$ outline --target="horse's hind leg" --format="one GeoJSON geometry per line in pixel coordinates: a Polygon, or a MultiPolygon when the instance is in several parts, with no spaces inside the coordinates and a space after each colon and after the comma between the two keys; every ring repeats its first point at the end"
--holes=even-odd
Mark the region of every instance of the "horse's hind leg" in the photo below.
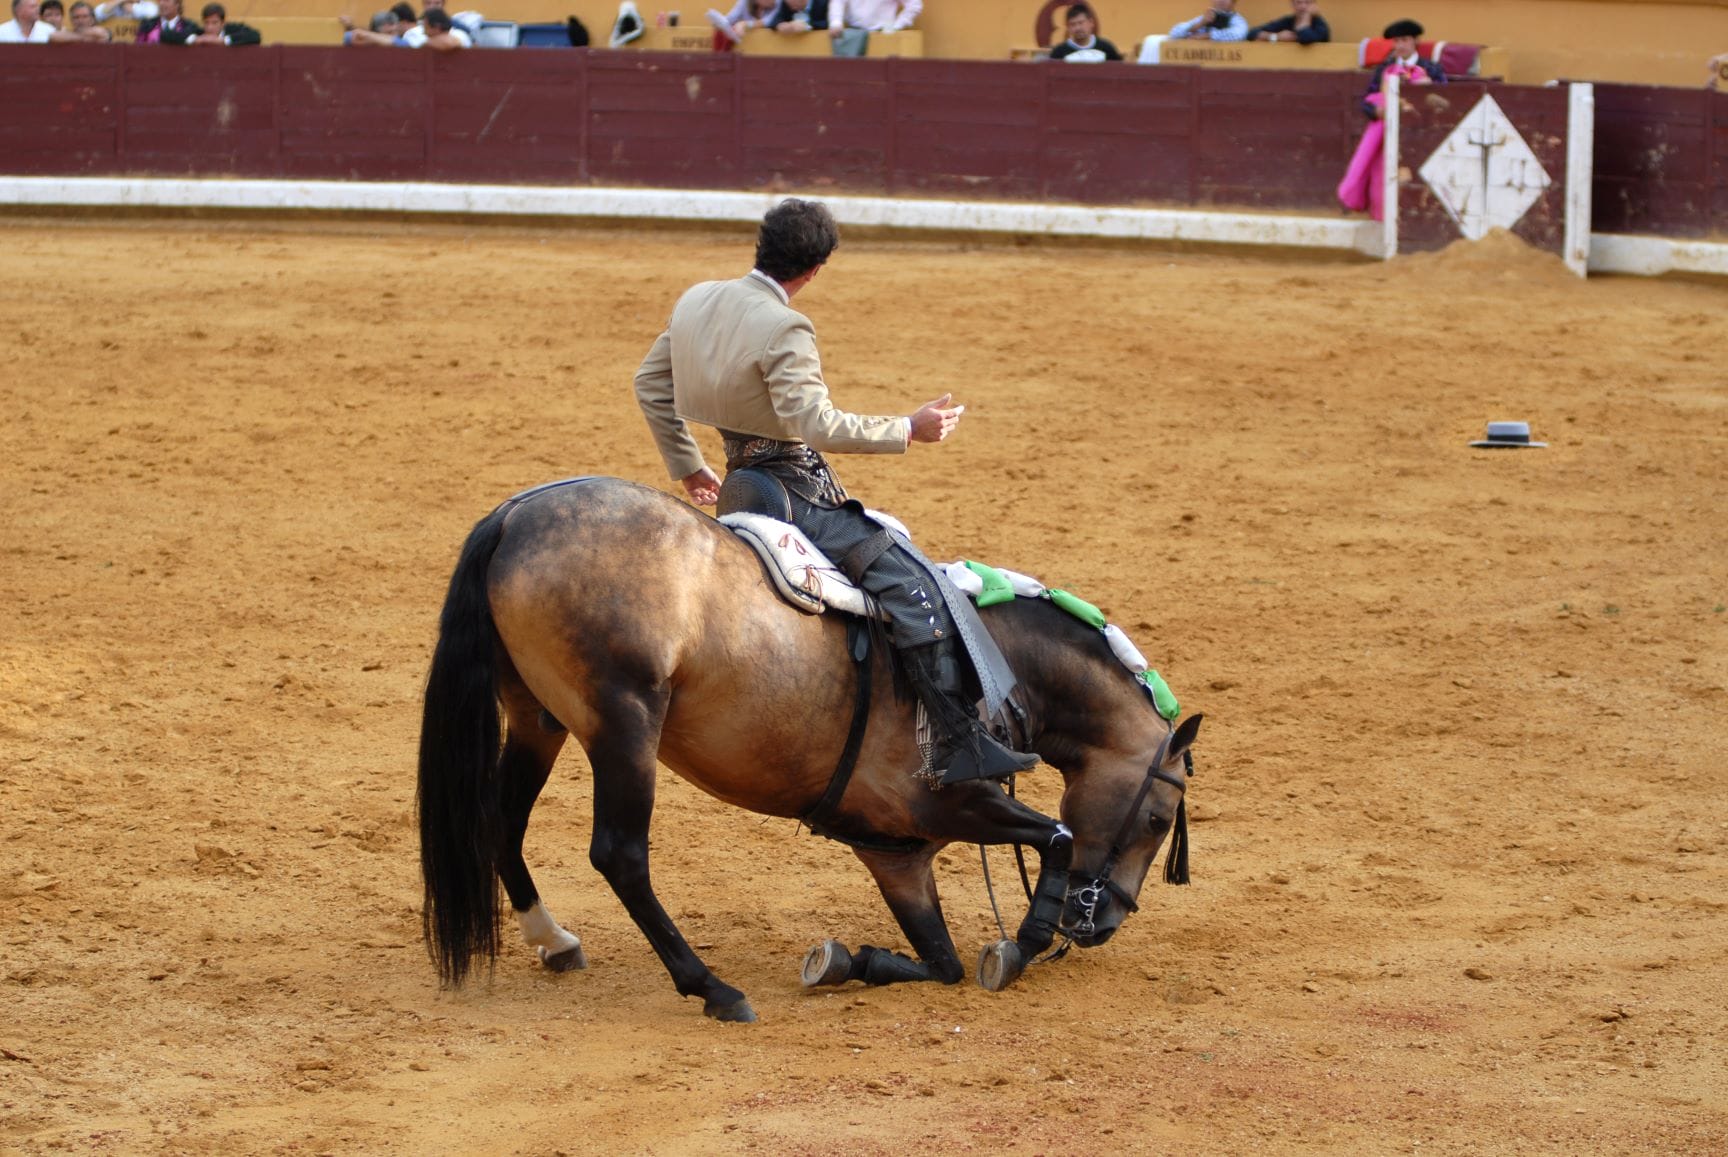
{"type": "Polygon", "coordinates": [[[590,853],[591,864],[605,877],[667,969],[680,995],[703,997],[705,1014],[723,1021],[753,1022],[757,1017],[743,993],[720,980],[694,952],[657,899],[649,880],[648,835],[654,800],[658,737],[668,701],[665,690],[639,695],[621,695],[604,715],[606,721],[587,747],[594,778],[594,824],[590,853]]]}
{"type": "Polygon", "coordinates": [[[579,938],[558,925],[542,901],[523,857],[523,843],[530,814],[567,735],[563,730],[549,731],[540,724],[540,709],[523,688],[506,686],[503,691],[507,720],[506,740],[500,758],[503,836],[496,862],[497,873],[506,891],[526,942],[536,950],[545,967],[560,972],[587,967],[579,938]]]}
{"type": "Polygon", "coordinates": [[[810,951],[801,972],[805,986],[813,987],[859,980],[872,985],[933,980],[953,984],[966,975],[942,913],[932,868],[936,847],[932,847],[912,853],[887,853],[855,849],[857,855],[873,875],[889,907],[917,955],[916,960],[884,948],[864,945],[855,953],[848,952],[838,941],[830,940],[810,951]]]}

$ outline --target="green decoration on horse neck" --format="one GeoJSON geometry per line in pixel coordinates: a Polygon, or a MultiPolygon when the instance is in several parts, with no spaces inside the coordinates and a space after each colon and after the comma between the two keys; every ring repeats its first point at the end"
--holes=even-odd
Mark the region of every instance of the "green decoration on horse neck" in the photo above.
{"type": "Polygon", "coordinates": [[[1051,588],[1047,592],[1051,601],[1058,607],[1096,629],[1102,630],[1107,624],[1103,612],[1091,604],[1064,590],[1051,588]]]}
{"type": "Polygon", "coordinates": [[[1007,602],[1011,602],[1015,597],[1011,583],[999,569],[969,559],[964,561],[964,565],[981,580],[983,587],[981,591],[975,598],[975,603],[980,609],[1007,602]]]}
{"type": "Polygon", "coordinates": [[[1137,674],[1137,678],[1146,685],[1151,694],[1156,709],[1159,715],[1167,720],[1174,720],[1180,715],[1179,701],[1157,670],[1149,669],[1137,674]]]}

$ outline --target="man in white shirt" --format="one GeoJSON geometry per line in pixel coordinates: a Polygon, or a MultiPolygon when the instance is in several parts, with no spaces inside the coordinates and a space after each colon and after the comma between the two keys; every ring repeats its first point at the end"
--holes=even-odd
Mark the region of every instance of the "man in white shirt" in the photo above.
{"type": "MultiPolygon", "coordinates": [[[[417,48],[426,46],[428,41],[428,29],[425,23],[426,15],[433,11],[443,12],[445,5],[444,0],[423,0],[422,22],[415,25],[403,32],[402,38],[407,46],[417,48]]],[[[454,47],[467,48],[472,47],[472,37],[464,30],[451,24],[441,31],[450,40],[433,43],[433,47],[454,47]]]]}
{"type": "Polygon", "coordinates": [[[0,25],[0,43],[49,43],[55,30],[46,22],[38,19],[39,0],[12,0],[13,20],[0,25]]]}
{"type": "Polygon", "coordinates": [[[835,0],[834,8],[838,8],[839,12],[830,11],[830,23],[873,32],[894,32],[910,28],[921,13],[923,0],[835,0]]]}

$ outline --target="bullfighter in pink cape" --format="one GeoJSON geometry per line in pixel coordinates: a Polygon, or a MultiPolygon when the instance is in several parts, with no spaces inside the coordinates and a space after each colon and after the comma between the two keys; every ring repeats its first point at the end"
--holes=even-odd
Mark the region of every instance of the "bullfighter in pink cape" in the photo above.
{"type": "Polygon", "coordinates": [[[1418,54],[1418,39],[1425,30],[1414,20],[1399,20],[1387,27],[1383,35],[1394,42],[1392,50],[1376,69],[1361,104],[1370,121],[1337,189],[1337,197],[1348,210],[1359,211],[1367,207],[1373,220],[1383,220],[1383,185],[1380,179],[1384,135],[1383,110],[1385,77],[1398,76],[1404,84],[1446,84],[1445,73],[1435,62],[1418,54]]]}

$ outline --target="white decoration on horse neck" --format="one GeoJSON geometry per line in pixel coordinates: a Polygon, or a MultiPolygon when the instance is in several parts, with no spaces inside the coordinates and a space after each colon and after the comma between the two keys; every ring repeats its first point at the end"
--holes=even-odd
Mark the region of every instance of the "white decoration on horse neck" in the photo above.
{"type": "MultiPolygon", "coordinates": [[[[1103,633],[1115,657],[1132,673],[1137,675],[1148,670],[1148,664],[1141,652],[1117,625],[1106,623],[1103,633]]],[[[945,565],[945,572],[951,583],[964,594],[976,598],[984,589],[983,579],[961,560],[945,565]]],[[[1038,580],[1018,572],[1001,568],[995,568],[1006,578],[1017,597],[1030,598],[1043,597],[1049,589],[1038,580]]]]}

